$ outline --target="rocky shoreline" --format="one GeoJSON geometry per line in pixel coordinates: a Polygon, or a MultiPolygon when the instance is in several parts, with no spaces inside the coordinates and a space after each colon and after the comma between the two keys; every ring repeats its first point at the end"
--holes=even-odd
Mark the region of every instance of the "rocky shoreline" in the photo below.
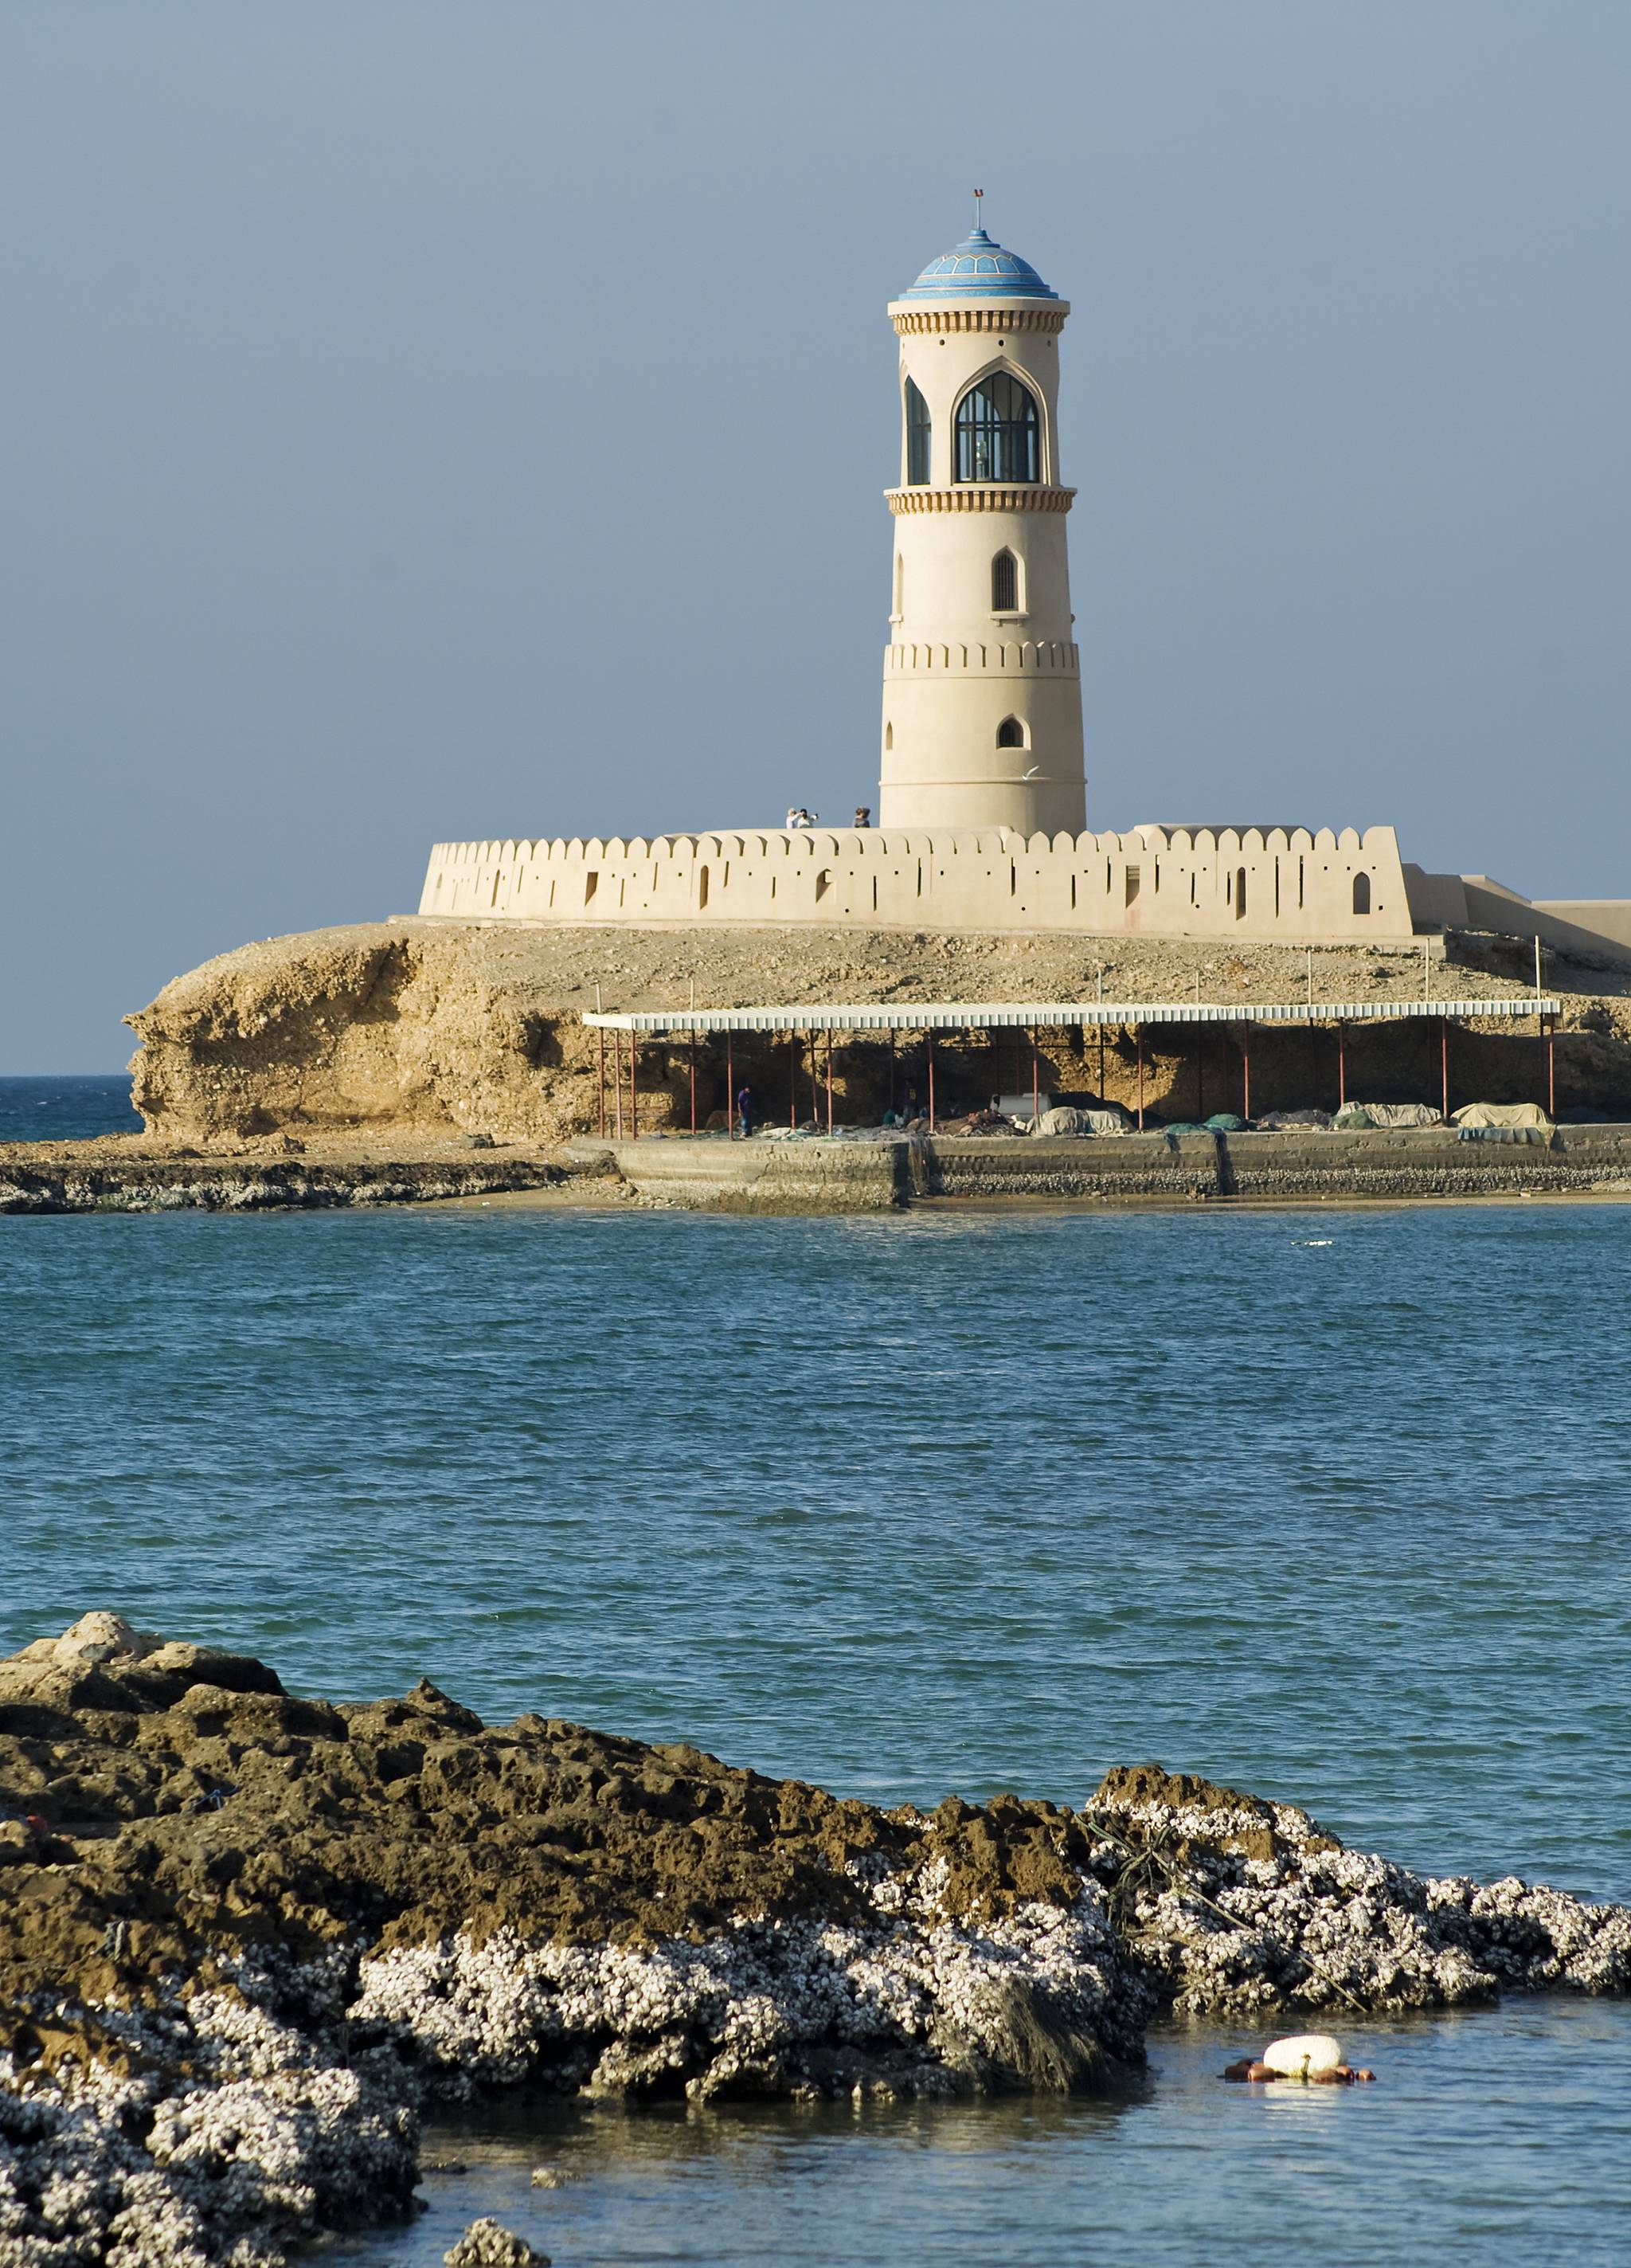
{"type": "Polygon", "coordinates": [[[273,2268],[292,2245],[413,2209],[418,2117],[437,2106],[522,2087],[640,2102],[744,2097],[879,2100],[1019,2089],[1114,2089],[1139,2066],[1145,2026],[1163,2011],[1257,2026],[1270,2014],[1449,2007],[1514,1990],[1631,1991],[1631,1911],[1517,1883],[1427,1879],[1341,1845],[1301,1811],[1147,1766],[1113,1771],[1080,1808],[1011,1797],[889,1810],[728,1766],[687,1746],[649,1746],[533,1715],[492,1727],[427,1683],[398,1700],[336,1705],[289,1696],[273,1669],[252,1659],[139,1636],[113,1616],[95,1615],[0,1665],[0,2257],[34,2268],[273,2268]]]}
{"type": "Polygon", "coordinates": [[[658,1136],[623,1142],[577,1141],[548,1155],[519,1146],[416,1148],[402,1157],[329,1140],[305,1154],[178,1154],[129,1137],[0,1150],[0,1215],[353,1208],[545,1192],[563,1203],[659,1206],[701,1211],[799,1215],[887,1211],[964,1199],[987,1205],[1046,1200],[1106,1204],[1402,1202],[1482,1197],[1631,1196],[1631,1124],[1560,1128],[1525,1145],[1460,1140],[1456,1128],[1341,1131],[1132,1133],[1112,1138],[844,1137],[726,1141],[723,1137],[658,1136]]]}
{"type": "Polygon", "coordinates": [[[32,1150],[16,1145],[0,1152],[0,1214],[306,1210],[417,1203],[553,1187],[569,1179],[568,1170],[555,1161],[533,1156],[371,1158],[133,1154],[130,1137],[32,1150]]]}

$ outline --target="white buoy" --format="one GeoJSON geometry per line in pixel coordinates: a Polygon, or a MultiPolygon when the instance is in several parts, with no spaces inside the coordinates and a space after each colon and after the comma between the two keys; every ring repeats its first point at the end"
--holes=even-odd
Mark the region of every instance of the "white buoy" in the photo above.
{"type": "Polygon", "coordinates": [[[1312,2034],[1287,2036],[1272,2042],[1264,2051],[1261,2060],[1282,2076],[1306,2079],[1334,2071],[1344,2063],[1341,2043],[1332,2036],[1312,2034]]]}

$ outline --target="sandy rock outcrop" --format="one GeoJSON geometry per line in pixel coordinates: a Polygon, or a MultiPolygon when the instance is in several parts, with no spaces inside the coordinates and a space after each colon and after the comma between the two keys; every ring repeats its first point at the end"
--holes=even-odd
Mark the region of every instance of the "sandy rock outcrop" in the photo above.
{"type": "MultiPolygon", "coordinates": [[[[1184,1000],[1200,982],[1210,999],[1300,999],[1307,979],[1303,955],[1261,945],[1225,952],[1172,940],[817,931],[555,929],[408,919],[310,932],[246,946],[176,978],[129,1020],[143,1043],[132,1064],[135,1104],[161,1141],[212,1147],[271,1136],[369,1132],[431,1138],[459,1134],[550,1145],[597,1127],[600,1086],[598,1042],[580,1021],[585,1008],[676,1008],[694,994],[702,1006],[843,1001],[1088,999],[1103,976],[1111,998],[1184,1000]]],[[[1241,1081],[1238,1048],[1215,1027],[1202,1062],[1180,1027],[1148,1035],[1142,1090],[1148,1108],[1182,1118],[1234,1105],[1241,1081]]],[[[1631,1103],[1631,1041],[1623,1003],[1584,999],[1559,1052],[1560,1105],[1631,1103]]],[[[1430,1099],[1440,1085],[1439,1036],[1427,1025],[1357,1027],[1348,1035],[1349,1090],[1430,1099]]],[[[1046,1035],[1040,1084],[1059,1094],[1098,1094],[1128,1108],[1141,1093],[1133,1040],[1062,1029],[1046,1035]]],[[[733,1074],[754,1086],[764,1116],[825,1114],[825,1062],[778,1034],[737,1040],[733,1074]]],[[[936,1051],[943,1116],[980,1108],[995,1092],[1031,1087],[1029,1043],[946,1035],[936,1051]]],[[[1253,1039],[1252,1088],[1260,1108],[1321,1101],[1335,1077],[1331,1035],[1275,1028],[1253,1039]]],[[[1458,1084],[1489,1099],[1533,1099],[1535,1048],[1503,1031],[1470,1031],[1457,1038],[1458,1084]]],[[[1387,998],[1420,976],[1409,957],[1331,947],[1315,954],[1315,999],[1387,998]]],[[[689,1124],[691,1060],[686,1042],[643,1042],[638,1065],[640,1126],[649,1131],[689,1124]]],[[[892,1092],[888,1044],[881,1038],[841,1044],[834,1064],[837,1121],[876,1123],[892,1092]]],[[[699,1123],[725,1101],[724,1049],[705,1042],[697,1049],[699,1123]]],[[[1525,990],[1519,977],[1481,968],[1464,975],[1479,996],[1525,990]]]]}

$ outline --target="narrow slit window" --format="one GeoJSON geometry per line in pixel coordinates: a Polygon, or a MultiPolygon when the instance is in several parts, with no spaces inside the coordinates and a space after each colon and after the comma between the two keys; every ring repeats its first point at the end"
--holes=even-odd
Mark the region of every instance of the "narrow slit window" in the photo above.
{"type": "Polygon", "coordinates": [[[1016,555],[1005,548],[995,554],[991,564],[991,606],[994,613],[1011,613],[1018,611],[1018,568],[1016,555]]]}
{"type": "Polygon", "coordinates": [[[914,381],[909,377],[906,382],[907,478],[908,485],[925,485],[929,482],[931,423],[927,402],[914,381]]]}
{"type": "Polygon", "coordinates": [[[1353,913],[1357,916],[1368,916],[1371,909],[1371,895],[1370,879],[1368,873],[1362,873],[1355,875],[1353,881],[1352,898],[1353,913]]]}
{"type": "Polygon", "coordinates": [[[1235,917],[1238,920],[1244,918],[1246,911],[1247,892],[1247,871],[1242,866],[1237,870],[1235,884],[1235,917]]]}

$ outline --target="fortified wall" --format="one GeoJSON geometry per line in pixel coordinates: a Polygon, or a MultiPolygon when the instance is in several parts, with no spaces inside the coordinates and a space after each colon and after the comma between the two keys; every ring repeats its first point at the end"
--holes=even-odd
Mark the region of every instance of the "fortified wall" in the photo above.
{"type": "Polygon", "coordinates": [[[1413,937],[1413,913],[1394,830],[1144,828],[1128,833],[1022,835],[1003,828],[960,833],[811,829],[714,832],[628,839],[515,840],[438,843],[429,859],[420,915],[595,925],[811,924],[991,932],[1043,930],[1092,935],[1133,934],[1284,943],[1401,943],[1413,937]]]}

